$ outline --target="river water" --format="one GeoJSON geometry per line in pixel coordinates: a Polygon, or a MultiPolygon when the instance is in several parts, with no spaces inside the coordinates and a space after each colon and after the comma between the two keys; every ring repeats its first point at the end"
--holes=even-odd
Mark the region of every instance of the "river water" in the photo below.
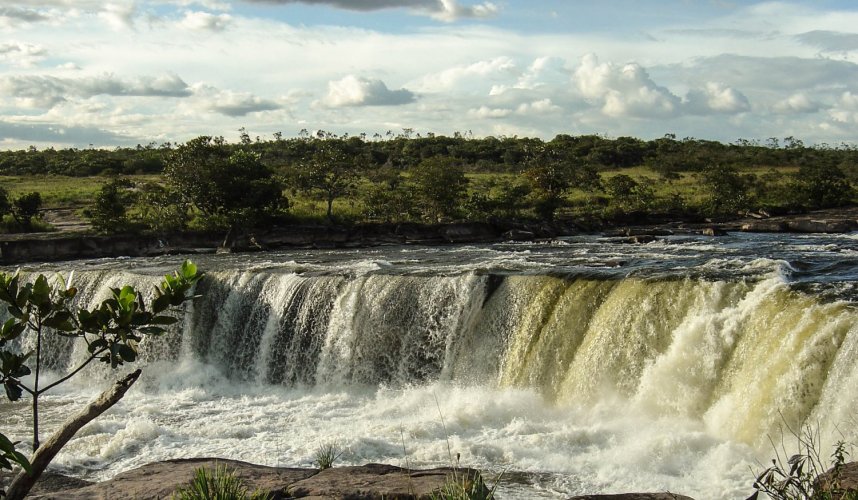
{"type": "MultiPolygon", "coordinates": [[[[858,235],[732,235],[724,237],[671,236],[646,245],[628,245],[609,238],[582,236],[541,243],[298,251],[194,257],[207,276],[196,289],[202,297],[184,311],[181,327],[171,335],[141,345],[143,378],[115,408],[82,430],[54,461],[58,470],[98,481],[151,461],[183,457],[215,456],[277,466],[311,466],[318,446],[335,442],[344,452],[339,464],[382,462],[414,467],[460,464],[484,470],[502,498],[558,498],[593,492],[672,491],[704,499],[747,498],[755,475],[773,456],[772,440],[790,451],[795,441],[785,429],[808,421],[821,435],[824,456],[835,440],[858,441],[858,309],[858,235]]],[[[27,266],[21,272],[73,273],[82,301],[92,304],[107,296],[109,288],[129,283],[146,290],[184,258],[94,260],[27,266]]],[[[46,398],[43,420],[47,431],[118,376],[103,367],[92,367],[46,398]]],[[[0,424],[6,433],[26,441],[29,415],[26,403],[0,403],[0,424]]],[[[59,340],[48,347],[46,360],[57,374],[84,356],[80,347],[59,340]]]]}

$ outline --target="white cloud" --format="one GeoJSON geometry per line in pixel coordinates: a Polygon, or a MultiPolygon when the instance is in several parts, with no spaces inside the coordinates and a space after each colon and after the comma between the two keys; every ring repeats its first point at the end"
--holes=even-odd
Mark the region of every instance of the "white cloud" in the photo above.
{"type": "Polygon", "coordinates": [[[584,97],[602,103],[602,113],[614,117],[668,117],[676,114],[681,104],[680,99],[667,89],[656,84],[644,68],[636,63],[630,63],[620,66],[608,62],[600,64],[596,55],[588,54],[582,60],[580,65],[575,71],[573,80],[584,97]]]}
{"type": "Polygon", "coordinates": [[[558,112],[563,109],[559,106],[556,105],[548,98],[543,99],[527,103],[520,104],[516,110],[516,113],[520,115],[541,115],[558,112]]]}
{"type": "Polygon", "coordinates": [[[133,28],[133,21],[136,11],[136,6],[133,1],[122,3],[107,3],[98,15],[101,18],[114,30],[130,29],[133,28]]]}
{"type": "Polygon", "coordinates": [[[408,89],[390,90],[383,81],[376,79],[371,79],[349,75],[340,80],[328,82],[328,93],[322,101],[323,105],[334,108],[353,106],[391,106],[412,103],[415,99],[415,95],[408,89]]]}
{"type": "Polygon", "coordinates": [[[513,110],[501,108],[490,108],[484,105],[478,108],[468,110],[468,115],[473,118],[482,119],[491,119],[504,118],[510,116],[513,112],[513,110]]]}
{"type": "Polygon", "coordinates": [[[820,103],[810,98],[806,93],[801,92],[793,94],[786,98],[774,104],[773,109],[775,112],[783,114],[806,113],[814,113],[820,110],[822,106],[820,103]]]}
{"type": "Polygon", "coordinates": [[[688,112],[700,114],[721,113],[733,114],[750,110],[750,103],[747,97],[736,89],[726,86],[722,83],[708,82],[703,89],[694,89],[688,92],[683,104],[688,112]]]}
{"type": "Polygon", "coordinates": [[[213,14],[201,11],[190,11],[185,13],[184,18],[180,21],[180,25],[188,30],[219,32],[228,28],[232,20],[232,16],[225,14],[213,14]]]}
{"type": "Polygon", "coordinates": [[[50,16],[37,10],[22,7],[10,6],[5,7],[0,7],[0,26],[12,27],[24,24],[40,22],[49,20],[50,16]]]}
{"type": "Polygon", "coordinates": [[[495,16],[500,10],[498,6],[490,1],[470,6],[460,4],[457,0],[244,0],[251,3],[284,4],[300,3],[312,5],[325,5],[338,8],[357,11],[371,11],[395,8],[406,8],[415,14],[425,15],[444,22],[450,22],[467,18],[487,18],[495,16]]]}
{"type": "Polygon", "coordinates": [[[47,51],[43,46],[19,42],[10,42],[6,43],[0,43],[0,60],[15,66],[24,67],[32,67],[37,63],[45,59],[47,55],[47,51]]]}
{"type": "Polygon", "coordinates": [[[21,75],[0,77],[0,94],[13,98],[24,107],[49,108],[72,97],[87,98],[101,95],[151,97],[189,97],[191,93],[186,83],[176,75],[165,75],[157,77],[142,77],[130,80],[123,80],[109,74],[72,79],[51,76],[21,75]]]}
{"type": "Polygon", "coordinates": [[[205,97],[203,106],[206,110],[216,112],[227,116],[234,117],[245,116],[251,113],[278,110],[284,107],[275,101],[264,99],[249,93],[245,93],[229,91],[219,91],[205,97]]]}
{"type": "Polygon", "coordinates": [[[418,89],[423,92],[439,92],[449,90],[462,83],[472,86],[476,83],[481,84],[483,80],[493,80],[499,78],[515,77],[519,75],[519,71],[515,63],[510,57],[503,56],[487,60],[483,60],[470,64],[457,66],[423,77],[418,83],[418,89]]]}

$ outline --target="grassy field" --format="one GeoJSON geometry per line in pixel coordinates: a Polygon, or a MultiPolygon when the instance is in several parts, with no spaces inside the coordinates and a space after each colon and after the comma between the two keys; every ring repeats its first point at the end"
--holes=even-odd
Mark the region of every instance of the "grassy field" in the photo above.
{"type": "MultiPolygon", "coordinates": [[[[91,205],[101,186],[109,181],[110,177],[74,177],[52,176],[0,176],[0,185],[7,190],[12,197],[25,193],[36,191],[40,193],[42,197],[43,208],[49,209],[60,208],[84,208],[91,205]]],[[[132,176],[131,179],[135,181],[150,181],[157,180],[160,176],[145,175],[147,176],[132,176]]]]}
{"type": "MultiPolygon", "coordinates": [[[[111,177],[13,176],[0,176],[0,185],[8,191],[12,197],[28,192],[35,191],[41,193],[44,209],[73,209],[79,213],[92,204],[101,186],[110,181],[111,177]]],[[[685,199],[688,204],[697,204],[704,200],[708,193],[702,188],[698,172],[681,172],[679,179],[663,181],[656,172],[644,166],[636,167],[604,171],[600,172],[603,181],[619,174],[629,175],[639,182],[650,183],[657,198],[663,199],[678,195],[685,199]]],[[[523,181],[519,175],[510,173],[469,173],[468,196],[475,193],[483,193],[492,196],[500,192],[503,186],[523,181]]],[[[286,194],[290,202],[290,214],[297,220],[321,220],[325,217],[326,203],[321,199],[288,190],[286,194]]],[[[333,210],[335,217],[342,221],[358,221],[364,219],[364,205],[361,196],[335,199],[333,210]]],[[[573,206],[583,207],[591,203],[598,196],[605,197],[604,193],[590,193],[574,189],[569,191],[567,198],[573,206]]],[[[774,171],[781,176],[795,172],[797,168],[781,167],[776,168],[761,166],[740,169],[742,174],[753,174],[760,176],[774,171]]],[[[158,175],[129,176],[133,182],[158,182],[162,178],[158,175]]],[[[357,191],[362,191],[362,185],[357,191]]]]}

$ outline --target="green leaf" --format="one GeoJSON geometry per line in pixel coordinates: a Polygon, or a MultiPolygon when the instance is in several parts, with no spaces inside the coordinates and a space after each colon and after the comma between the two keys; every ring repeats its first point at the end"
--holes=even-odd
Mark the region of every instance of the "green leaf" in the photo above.
{"type": "Polygon", "coordinates": [[[4,340],[12,340],[18,337],[26,328],[26,323],[19,323],[15,318],[11,318],[5,322],[0,330],[0,337],[4,340]]]}
{"type": "Polygon", "coordinates": [[[22,395],[22,390],[16,381],[7,379],[4,385],[5,391],[7,396],[10,401],[17,401],[22,395]]]}
{"type": "Polygon", "coordinates": [[[172,325],[178,322],[180,319],[170,316],[157,316],[153,318],[149,323],[153,325],[172,325]]]}
{"type": "Polygon", "coordinates": [[[181,267],[181,276],[187,280],[193,280],[197,275],[197,266],[193,262],[189,260],[185,260],[181,267]]]}
{"type": "Polygon", "coordinates": [[[137,357],[137,353],[135,349],[129,345],[119,343],[121,344],[116,344],[116,352],[122,359],[127,362],[134,362],[137,357]]]}
{"type": "Polygon", "coordinates": [[[45,275],[40,274],[35,281],[33,285],[30,299],[34,304],[41,305],[49,304],[51,300],[51,294],[52,290],[45,275]]]}

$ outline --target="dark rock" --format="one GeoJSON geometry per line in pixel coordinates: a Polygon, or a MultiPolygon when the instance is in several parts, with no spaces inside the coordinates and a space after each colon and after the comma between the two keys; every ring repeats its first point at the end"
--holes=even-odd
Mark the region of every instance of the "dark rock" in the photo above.
{"type": "Polygon", "coordinates": [[[650,235],[636,235],[624,239],[618,240],[622,243],[635,244],[644,244],[652,242],[657,240],[656,236],[650,235]]]}
{"type": "Polygon", "coordinates": [[[727,231],[717,227],[710,227],[708,228],[704,228],[701,232],[702,235],[709,236],[727,236],[727,231]]]}
{"type": "Polygon", "coordinates": [[[454,223],[441,226],[440,232],[446,241],[451,243],[468,242],[476,242],[491,241],[497,239],[497,233],[491,225],[483,223],[454,223]]]}
{"type": "Polygon", "coordinates": [[[502,234],[502,238],[505,240],[518,241],[526,241],[533,240],[536,236],[534,232],[518,229],[512,229],[502,234]]]}
{"type": "Polygon", "coordinates": [[[790,231],[806,233],[846,233],[858,229],[858,224],[852,220],[817,220],[800,219],[787,222],[787,226],[790,231]]]}
{"type": "Polygon", "coordinates": [[[741,231],[746,232],[752,232],[775,233],[785,232],[789,229],[787,223],[782,221],[755,221],[741,225],[741,231]]]}
{"type": "Polygon", "coordinates": [[[691,497],[667,492],[663,493],[639,493],[607,494],[585,495],[572,497],[568,500],[693,500],[691,497]]]}
{"type": "Polygon", "coordinates": [[[463,481],[475,482],[475,487],[487,494],[488,490],[484,484],[478,471],[472,469],[460,468],[456,470],[449,468],[441,468],[409,472],[405,469],[389,465],[377,464],[369,464],[364,466],[334,468],[323,470],[311,477],[291,485],[288,490],[289,494],[296,498],[338,498],[361,499],[406,499],[429,498],[433,492],[438,492],[449,481],[457,481],[460,485],[463,481]]]}

